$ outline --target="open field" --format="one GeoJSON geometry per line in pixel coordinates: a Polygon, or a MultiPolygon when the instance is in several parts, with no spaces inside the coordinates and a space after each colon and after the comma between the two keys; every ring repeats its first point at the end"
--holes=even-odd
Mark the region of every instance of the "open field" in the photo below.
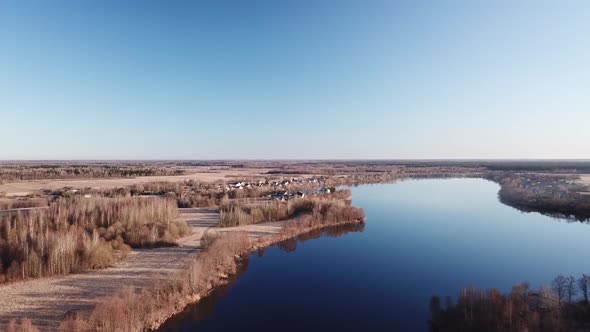
{"type": "MultiPolygon", "coordinates": [[[[32,319],[34,324],[45,330],[55,330],[64,317],[65,313],[71,310],[82,310],[92,308],[95,300],[101,297],[112,294],[126,286],[137,288],[147,285],[154,277],[163,276],[178,271],[193,255],[201,250],[200,240],[206,229],[216,226],[219,220],[219,215],[215,210],[205,209],[181,209],[179,218],[185,220],[193,230],[192,234],[180,239],[178,247],[165,247],[161,248],[133,250],[130,257],[119,263],[115,267],[78,274],[49,278],[42,278],[13,283],[0,286],[0,292],[2,296],[0,303],[0,327],[8,323],[10,319],[28,317],[32,319]]],[[[251,239],[278,233],[283,226],[284,222],[271,222],[255,225],[222,229],[226,232],[241,230],[247,230],[251,239]]]]}
{"type": "MultiPolygon", "coordinates": [[[[228,161],[206,162],[189,161],[131,162],[101,162],[102,168],[125,166],[131,172],[151,167],[182,171],[183,175],[153,175],[129,177],[85,177],[14,181],[8,180],[1,181],[0,190],[8,196],[22,196],[44,189],[54,190],[68,187],[80,189],[90,187],[96,189],[104,189],[128,186],[150,182],[165,181],[179,182],[189,180],[211,182],[221,180],[231,181],[242,178],[259,177],[285,177],[328,176],[334,179],[363,176],[366,181],[370,176],[387,175],[391,178],[420,177],[480,176],[490,171],[513,172],[526,172],[560,174],[582,174],[582,179],[586,184],[590,184],[590,162],[567,160],[559,161],[495,160],[371,160],[295,161],[253,161],[228,161]]],[[[0,163],[0,170],[15,163],[25,172],[45,164],[61,169],[68,168],[71,163],[82,169],[97,167],[96,162],[50,161],[40,162],[23,162],[4,164],[0,163]]],[[[352,182],[360,182],[353,178],[352,182]]],[[[378,182],[383,179],[371,181],[378,182]]]]}
{"type": "Polygon", "coordinates": [[[270,170],[256,168],[240,169],[236,168],[208,171],[203,168],[193,173],[183,175],[167,176],[149,176],[130,178],[116,178],[80,179],[52,180],[45,180],[25,181],[6,183],[0,185],[0,192],[4,192],[8,196],[24,196],[36,192],[43,189],[56,190],[66,187],[79,188],[83,188],[90,187],[94,189],[104,189],[128,186],[150,182],[164,181],[177,182],[188,180],[211,182],[219,180],[229,180],[235,177],[248,177],[260,175],[270,170]]]}

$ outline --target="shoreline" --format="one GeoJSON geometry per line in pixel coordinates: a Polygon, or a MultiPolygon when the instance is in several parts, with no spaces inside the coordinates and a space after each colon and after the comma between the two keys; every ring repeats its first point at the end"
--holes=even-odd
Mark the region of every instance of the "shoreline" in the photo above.
{"type": "MultiPolygon", "coordinates": [[[[141,329],[155,330],[162,326],[167,320],[181,312],[188,306],[199,302],[218,288],[229,283],[228,275],[235,275],[235,268],[220,264],[221,268],[216,270],[217,274],[210,276],[205,287],[201,287],[198,292],[192,294],[188,292],[171,293],[171,296],[179,295],[172,300],[164,300],[163,303],[143,319],[141,329]]],[[[281,224],[277,222],[274,232],[257,238],[252,238],[248,241],[247,248],[243,248],[238,251],[232,251],[231,254],[224,255],[226,259],[239,263],[243,259],[257,250],[279,243],[316,230],[329,228],[333,226],[357,224],[364,223],[364,220],[348,221],[343,221],[332,223],[326,220],[327,224],[319,224],[312,226],[293,226],[286,223],[281,224]]],[[[169,286],[183,278],[186,269],[190,268],[189,264],[198,262],[202,252],[189,254],[183,264],[185,265],[166,282],[169,286]]],[[[152,280],[138,291],[151,291],[157,288],[156,282],[152,280]]],[[[490,181],[499,185],[501,195],[503,187],[503,182],[488,178],[474,177],[474,179],[480,179],[490,181]]],[[[85,317],[94,309],[87,309],[79,310],[72,308],[72,311],[76,311],[81,317],[85,317]]],[[[228,230],[227,233],[247,233],[247,230],[228,230]]],[[[500,203],[519,209],[503,200],[500,194],[500,203]]],[[[92,301],[96,303],[102,301],[104,297],[94,297],[92,301]]],[[[421,178],[405,178],[399,180],[421,180],[421,178]]],[[[261,224],[253,224],[241,227],[257,227],[261,224]]],[[[537,210],[531,209],[528,211],[542,213],[544,212],[537,210]]],[[[180,246],[180,250],[188,249],[180,246]]],[[[223,234],[227,232],[222,229],[223,234]]],[[[91,300],[88,298],[83,300],[91,300]]]]}
{"type": "MultiPolygon", "coordinates": [[[[230,282],[229,276],[233,275],[237,272],[235,268],[227,268],[219,272],[209,288],[204,292],[185,297],[182,302],[177,302],[173,311],[169,312],[158,317],[147,323],[143,328],[152,331],[156,331],[169,319],[182,312],[187,306],[196,304],[211,294],[215,290],[220,287],[226,285],[230,282]]],[[[280,242],[285,241],[310,232],[321,229],[325,229],[334,226],[358,224],[364,224],[366,220],[362,220],[348,221],[331,224],[324,224],[292,230],[287,233],[281,233],[274,235],[270,235],[265,238],[260,238],[252,242],[249,247],[234,254],[234,261],[238,264],[247,256],[259,250],[270,246],[280,242]]],[[[286,230],[285,226],[282,231],[286,230]]]]}

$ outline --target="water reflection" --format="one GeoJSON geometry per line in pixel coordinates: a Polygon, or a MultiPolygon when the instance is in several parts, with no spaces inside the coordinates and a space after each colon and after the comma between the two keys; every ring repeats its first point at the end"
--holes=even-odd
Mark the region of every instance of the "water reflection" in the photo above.
{"type": "MultiPolygon", "coordinates": [[[[188,306],[180,313],[167,320],[165,324],[160,327],[159,332],[176,331],[181,330],[182,327],[191,326],[214,315],[216,307],[223,298],[225,298],[232,287],[238,280],[240,276],[247,272],[250,261],[250,257],[245,257],[240,263],[236,274],[231,276],[228,283],[215,289],[210,295],[202,299],[199,303],[188,306]]],[[[323,236],[334,238],[340,237],[352,232],[363,232],[365,224],[351,224],[349,225],[342,225],[332,226],[322,229],[317,229],[300,235],[294,238],[279,242],[272,246],[259,249],[253,256],[259,257],[263,257],[268,250],[272,248],[277,248],[287,253],[294,252],[297,248],[298,243],[302,243],[319,238],[323,236]]]]}
{"type": "Polygon", "coordinates": [[[583,263],[590,249],[588,238],[590,230],[586,224],[562,222],[536,213],[523,213],[498,202],[498,184],[476,179],[407,181],[386,185],[362,186],[353,189],[354,205],[364,208],[367,214],[366,228],[351,226],[313,232],[249,256],[247,273],[236,279],[231,287],[219,290],[199,305],[193,306],[166,324],[166,331],[219,331],[223,330],[270,331],[329,331],[333,330],[384,331],[427,331],[431,296],[438,293],[442,300],[449,296],[455,297],[464,286],[475,285],[487,289],[496,287],[505,294],[516,282],[527,281],[535,289],[550,282],[558,274],[579,276],[590,271],[583,263]],[[330,238],[349,233],[337,239],[330,238]]]}
{"type": "Polygon", "coordinates": [[[229,277],[228,284],[218,287],[208,296],[204,298],[196,305],[190,305],[185,308],[185,310],[167,321],[158,331],[178,331],[180,326],[197,322],[213,315],[219,301],[227,295],[233,285],[239,277],[247,271],[249,263],[249,258],[247,257],[242,260],[238,266],[237,273],[229,277]]]}
{"type": "MultiPolygon", "coordinates": [[[[556,219],[562,219],[568,222],[578,222],[588,224],[590,224],[590,218],[587,211],[583,213],[574,213],[558,212],[553,209],[549,208],[545,209],[541,207],[531,207],[513,202],[509,200],[499,197],[499,201],[506,205],[511,207],[521,212],[528,213],[539,213],[546,216],[556,219]]],[[[565,206],[564,209],[568,209],[565,206]]]]}
{"type": "MultiPolygon", "coordinates": [[[[317,239],[323,236],[334,238],[337,238],[351,232],[363,232],[365,225],[363,224],[349,224],[345,225],[341,225],[333,226],[323,229],[316,229],[306,233],[300,235],[294,238],[289,239],[276,244],[276,247],[283,251],[287,252],[287,253],[295,251],[298,243],[303,243],[310,240],[317,239]]],[[[263,257],[262,256],[259,252],[259,257],[263,257]]]]}

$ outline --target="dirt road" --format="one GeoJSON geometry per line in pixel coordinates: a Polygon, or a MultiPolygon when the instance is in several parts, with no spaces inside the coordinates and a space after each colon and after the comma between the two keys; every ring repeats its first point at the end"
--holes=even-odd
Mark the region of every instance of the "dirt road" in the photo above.
{"type": "MultiPolygon", "coordinates": [[[[129,257],[115,267],[78,274],[49,278],[43,278],[14,283],[0,286],[0,327],[6,324],[13,318],[20,319],[24,317],[32,319],[34,324],[40,327],[43,331],[56,329],[68,310],[82,310],[91,308],[95,300],[100,297],[111,294],[125,286],[139,288],[148,284],[154,275],[164,275],[178,270],[187,259],[201,250],[200,239],[206,229],[217,226],[219,215],[214,210],[202,209],[180,209],[180,218],[184,219],[194,229],[192,234],[179,240],[179,247],[134,250],[129,257]]],[[[280,222],[270,222],[261,224],[231,228],[224,228],[223,231],[247,230],[252,238],[278,233],[284,223],[280,222]]]]}

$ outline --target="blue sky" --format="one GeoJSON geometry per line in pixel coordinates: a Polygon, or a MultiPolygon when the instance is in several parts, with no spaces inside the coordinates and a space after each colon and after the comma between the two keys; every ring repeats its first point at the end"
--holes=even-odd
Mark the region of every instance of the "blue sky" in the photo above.
{"type": "Polygon", "coordinates": [[[0,1],[0,159],[178,159],[485,158],[590,158],[590,1],[310,1],[0,1]]]}

